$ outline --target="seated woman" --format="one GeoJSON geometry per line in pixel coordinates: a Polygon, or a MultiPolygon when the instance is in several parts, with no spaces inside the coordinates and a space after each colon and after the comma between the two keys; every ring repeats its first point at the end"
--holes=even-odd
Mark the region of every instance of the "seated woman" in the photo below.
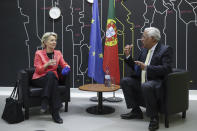
{"type": "Polygon", "coordinates": [[[69,68],[70,70],[70,67],[64,59],[60,51],[59,50],[55,50],[57,37],[57,34],[53,32],[47,32],[42,36],[41,43],[43,50],[37,50],[35,54],[34,63],[35,71],[33,75],[32,82],[33,85],[43,88],[43,89],[42,95],[41,112],[46,112],[48,105],[49,105],[53,120],[57,123],[63,123],[63,121],[60,116],[59,114],[59,110],[62,106],[62,105],[59,92],[57,88],[58,82],[58,78],[57,69],[59,64],[62,68],[69,68]]]}

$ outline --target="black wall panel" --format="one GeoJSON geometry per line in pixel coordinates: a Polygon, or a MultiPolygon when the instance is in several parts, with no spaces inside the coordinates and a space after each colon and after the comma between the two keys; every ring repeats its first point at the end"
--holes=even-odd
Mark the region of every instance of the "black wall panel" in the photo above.
{"type": "MultiPolygon", "coordinates": [[[[84,84],[93,82],[87,75],[88,56],[89,48],[89,40],[91,24],[92,5],[85,0],[0,0],[0,9],[2,13],[0,15],[0,27],[1,49],[0,53],[1,59],[0,68],[1,72],[0,77],[0,86],[13,86],[16,76],[18,70],[25,68],[33,67],[34,52],[38,49],[40,49],[40,40],[44,32],[53,31],[58,34],[58,42],[57,49],[61,50],[66,61],[70,64],[72,69],[71,78],[72,87],[77,87],[84,84]],[[49,16],[49,9],[54,6],[60,7],[62,13],[60,18],[56,20],[52,20],[49,16]]],[[[196,45],[197,38],[195,34],[197,33],[197,4],[196,0],[127,0],[116,0],[116,17],[118,32],[120,67],[121,78],[130,74],[130,69],[122,62],[123,54],[123,47],[127,44],[134,44],[134,56],[137,56],[141,46],[141,36],[145,27],[154,26],[160,29],[162,36],[161,43],[172,46],[174,50],[173,67],[185,69],[190,71],[191,81],[191,89],[197,89],[197,79],[194,75],[197,73],[195,56],[197,55],[196,49],[197,43],[196,45]]],[[[104,45],[108,5],[108,0],[98,0],[101,25],[101,33],[104,45]]]]}

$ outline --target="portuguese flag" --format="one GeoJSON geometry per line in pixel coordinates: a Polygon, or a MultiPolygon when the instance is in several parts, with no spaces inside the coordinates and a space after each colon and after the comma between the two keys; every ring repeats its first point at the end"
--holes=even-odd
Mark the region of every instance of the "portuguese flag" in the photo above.
{"type": "Polygon", "coordinates": [[[106,72],[106,70],[109,70],[109,74],[110,74],[112,80],[114,79],[117,85],[118,84],[120,83],[120,76],[119,65],[118,48],[117,31],[115,17],[115,0],[109,0],[108,17],[107,21],[106,34],[104,50],[103,67],[104,72],[106,72]]]}

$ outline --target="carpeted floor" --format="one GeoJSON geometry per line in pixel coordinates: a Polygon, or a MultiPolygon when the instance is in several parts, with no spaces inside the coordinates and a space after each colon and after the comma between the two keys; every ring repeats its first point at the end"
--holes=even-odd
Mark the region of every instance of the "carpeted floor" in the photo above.
{"type": "MultiPolygon", "coordinates": [[[[96,93],[91,93],[83,91],[79,91],[78,89],[71,89],[71,101],[69,104],[68,112],[63,112],[63,108],[61,111],[61,116],[65,122],[62,124],[57,124],[52,121],[50,114],[40,114],[39,108],[34,108],[30,110],[30,119],[17,124],[7,124],[4,120],[0,119],[0,130],[3,131],[144,131],[148,130],[149,118],[146,117],[142,120],[126,120],[120,119],[120,114],[128,112],[124,101],[116,103],[104,102],[104,104],[115,108],[115,112],[111,114],[107,115],[93,115],[86,112],[86,109],[91,106],[98,104],[89,100],[89,98],[96,95],[96,93]]],[[[170,128],[164,128],[164,118],[162,115],[160,118],[160,131],[195,131],[197,127],[197,100],[190,100],[189,106],[189,110],[187,111],[187,115],[185,120],[181,119],[181,114],[177,114],[170,117],[170,128]]],[[[5,99],[10,92],[5,93],[5,90],[1,91],[0,89],[0,114],[2,114],[5,102],[5,99]]],[[[123,97],[121,90],[116,92],[116,96],[123,97]]],[[[112,96],[112,93],[104,93],[104,97],[112,96]]],[[[192,96],[197,96],[197,93],[192,93],[192,96]]],[[[144,113],[146,109],[142,109],[144,113]]]]}

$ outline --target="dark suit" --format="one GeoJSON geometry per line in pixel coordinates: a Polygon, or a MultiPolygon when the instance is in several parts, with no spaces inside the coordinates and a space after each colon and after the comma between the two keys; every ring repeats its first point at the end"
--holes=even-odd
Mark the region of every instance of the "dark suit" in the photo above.
{"type": "MultiPolygon", "coordinates": [[[[172,62],[172,48],[169,47],[158,43],[155,49],[151,60],[149,65],[147,67],[146,73],[147,77],[147,81],[145,83],[141,84],[141,70],[139,66],[135,65],[134,61],[130,56],[127,60],[126,58],[125,61],[135,72],[131,77],[126,77],[121,80],[120,84],[124,94],[126,103],[127,104],[127,108],[135,108],[141,106],[147,107],[146,108],[146,112],[149,117],[157,116],[159,107],[159,101],[163,98],[162,82],[167,74],[169,74],[172,70],[171,66],[172,62]]],[[[144,64],[148,50],[144,48],[141,51],[139,56],[137,60],[143,62],[144,64]]]]}

